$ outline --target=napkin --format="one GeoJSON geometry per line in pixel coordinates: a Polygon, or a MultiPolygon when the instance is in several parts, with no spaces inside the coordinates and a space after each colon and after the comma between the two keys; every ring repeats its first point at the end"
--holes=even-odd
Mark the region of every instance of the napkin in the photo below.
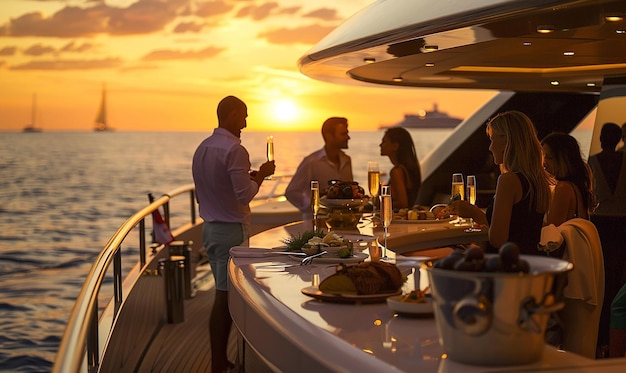
{"type": "Polygon", "coordinates": [[[541,234],[540,241],[537,247],[540,251],[551,252],[558,249],[562,245],[564,238],[560,231],[553,223],[542,228],[541,234]]]}

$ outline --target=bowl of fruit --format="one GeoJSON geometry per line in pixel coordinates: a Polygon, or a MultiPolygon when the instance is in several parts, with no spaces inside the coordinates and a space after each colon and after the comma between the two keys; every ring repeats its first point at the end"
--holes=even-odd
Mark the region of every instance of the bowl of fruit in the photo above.
{"type": "Polygon", "coordinates": [[[369,202],[369,198],[365,193],[363,188],[356,182],[348,182],[336,180],[331,180],[326,195],[320,198],[320,204],[328,208],[333,209],[343,208],[344,209],[356,210],[363,206],[369,202]]]}
{"type": "Polygon", "coordinates": [[[425,263],[434,304],[435,317],[440,343],[450,359],[467,364],[494,366],[527,364],[540,360],[544,347],[544,335],[550,314],[562,308],[562,290],[565,285],[567,273],[574,267],[567,261],[541,256],[519,255],[519,248],[515,243],[507,242],[500,249],[498,254],[485,254],[477,247],[468,249],[463,252],[455,251],[445,258],[425,263]]]}

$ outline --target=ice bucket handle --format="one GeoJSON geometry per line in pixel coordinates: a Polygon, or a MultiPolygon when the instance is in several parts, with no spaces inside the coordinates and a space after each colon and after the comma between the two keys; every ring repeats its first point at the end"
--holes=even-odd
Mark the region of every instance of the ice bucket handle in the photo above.
{"type": "Polygon", "coordinates": [[[554,296],[548,293],[539,305],[531,295],[523,300],[520,305],[520,312],[517,323],[520,328],[539,334],[543,332],[541,326],[533,316],[536,314],[549,314],[560,310],[564,308],[564,302],[554,303],[554,296]]]}

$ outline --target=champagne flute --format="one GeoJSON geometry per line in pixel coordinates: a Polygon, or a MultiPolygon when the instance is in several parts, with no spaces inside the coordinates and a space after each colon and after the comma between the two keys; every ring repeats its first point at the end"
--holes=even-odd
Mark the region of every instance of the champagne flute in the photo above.
{"type": "Polygon", "coordinates": [[[393,212],[392,205],[392,201],[390,193],[390,186],[381,186],[380,203],[380,207],[381,219],[383,224],[384,232],[384,243],[381,260],[387,260],[388,258],[386,254],[387,246],[388,227],[391,223],[393,212]]]}
{"type": "Polygon", "coordinates": [[[371,195],[373,199],[373,203],[375,206],[379,195],[380,189],[380,173],[379,169],[378,162],[374,162],[370,161],[368,164],[368,188],[371,195]]]}
{"type": "Polygon", "coordinates": [[[317,216],[319,211],[320,205],[319,185],[319,181],[315,180],[311,180],[311,207],[313,214],[313,230],[317,233],[317,216]]]}
{"type": "Polygon", "coordinates": [[[461,173],[454,173],[452,176],[452,185],[451,198],[451,202],[457,200],[465,200],[465,189],[464,185],[463,176],[461,173]]]}
{"type": "MultiPolygon", "coordinates": [[[[271,136],[267,136],[266,151],[267,157],[267,161],[274,161],[274,149],[273,136],[269,135],[271,136]]],[[[273,179],[272,178],[271,176],[268,176],[264,179],[269,180],[273,179]]]]}
{"type": "Polygon", "coordinates": [[[470,175],[468,176],[467,177],[467,183],[466,187],[467,191],[467,197],[470,204],[475,205],[476,201],[476,179],[475,175],[470,175]]]}

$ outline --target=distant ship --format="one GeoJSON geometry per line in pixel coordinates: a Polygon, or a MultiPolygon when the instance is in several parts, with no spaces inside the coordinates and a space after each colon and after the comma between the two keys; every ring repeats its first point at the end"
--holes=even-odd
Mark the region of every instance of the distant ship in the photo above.
{"type": "Polygon", "coordinates": [[[100,107],[95,120],[95,124],[94,131],[99,132],[113,131],[112,127],[109,127],[107,122],[106,101],[106,90],[103,85],[102,91],[101,102],[100,107]]]}
{"type": "Polygon", "coordinates": [[[405,114],[404,120],[392,125],[386,125],[379,127],[382,128],[396,127],[398,126],[406,128],[453,128],[463,121],[463,119],[449,116],[446,112],[440,112],[438,109],[438,104],[434,102],[432,111],[420,110],[418,114],[405,114]]]}
{"type": "Polygon", "coordinates": [[[28,133],[35,133],[42,132],[42,128],[36,126],[36,94],[33,94],[32,106],[31,111],[31,123],[27,125],[23,128],[23,132],[28,133]]]}

